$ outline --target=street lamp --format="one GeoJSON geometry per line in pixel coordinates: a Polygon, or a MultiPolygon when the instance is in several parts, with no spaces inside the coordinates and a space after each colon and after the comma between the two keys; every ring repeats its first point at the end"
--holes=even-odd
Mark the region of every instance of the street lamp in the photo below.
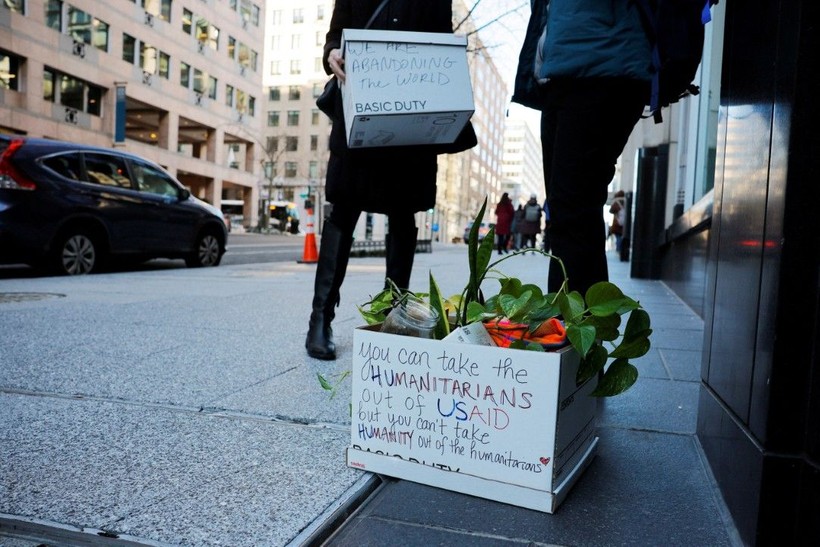
{"type": "Polygon", "coordinates": [[[264,173],[267,183],[268,188],[267,191],[267,199],[265,203],[264,220],[266,228],[270,226],[270,204],[272,196],[274,169],[274,163],[271,161],[265,161],[263,165],[264,173]]]}

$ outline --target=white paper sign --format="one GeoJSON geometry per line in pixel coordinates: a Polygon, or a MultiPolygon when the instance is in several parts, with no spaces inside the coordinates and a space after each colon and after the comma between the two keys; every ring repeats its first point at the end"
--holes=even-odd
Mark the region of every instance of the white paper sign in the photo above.
{"type": "Polygon", "coordinates": [[[344,51],[346,80],[341,87],[343,99],[348,146],[352,148],[445,143],[453,142],[474,111],[473,96],[466,55],[466,37],[449,34],[370,30],[344,29],[342,45],[344,51]]]}
{"type": "Polygon", "coordinates": [[[550,487],[554,462],[555,426],[559,385],[557,379],[558,355],[443,342],[357,330],[354,351],[351,443],[353,447],[376,452],[443,469],[545,490],[550,487]]]}

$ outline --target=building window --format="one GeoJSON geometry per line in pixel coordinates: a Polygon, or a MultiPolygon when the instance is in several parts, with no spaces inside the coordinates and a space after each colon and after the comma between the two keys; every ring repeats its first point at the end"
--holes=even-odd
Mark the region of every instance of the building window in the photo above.
{"type": "Polygon", "coordinates": [[[20,58],[4,51],[0,49],[0,89],[17,90],[19,89],[20,70],[19,70],[21,62],[20,58]]]}
{"type": "Polygon", "coordinates": [[[55,102],[67,107],[94,115],[99,116],[101,111],[103,88],[51,69],[46,67],[43,74],[43,98],[48,101],[55,102]]]}
{"type": "Polygon", "coordinates": [[[196,24],[196,39],[202,44],[207,44],[212,50],[218,50],[218,41],[220,30],[211,24],[204,18],[198,18],[196,24]]]}
{"type": "Polygon", "coordinates": [[[50,69],[45,69],[43,73],[43,100],[50,102],[55,102],[55,89],[54,84],[55,74],[50,69]]]}
{"type": "Polygon", "coordinates": [[[301,48],[301,35],[297,34],[293,34],[292,36],[291,34],[291,49],[293,50],[297,50],[301,48]]]}
{"type": "Polygon", "coordinates": [[[293,10],[293,17],[292,22],[295,24],[299,24],[304,22],[304,10],[301,8],[297,8],[293,10]]]}
{"type": "Polygon", "coordinates": [[[323,21],[325,17],[325,6],[321,4],[317,6],[317,21],[323,21]]]}
{"type": "Polygon", "coordinates": [[[212,76],[208,76],[208,97],[213,100],[217,100],[217,94],[218,80],[212,76]]]}
{"type": "Polygon", "coordinates": [[[315,45],[318,46],[323,46],[325,42],[325,37],[326,37],[324,33],[320,31],[317,31],[315,37],[315,45]]]}
{"type": "Polygon", "coordinates": [[[270,51],[274,52],[279,50],[280,46],[280,36],[278,35],[272,35],[271,38],[270,47],[270,51]]]}
{"type": "Polygon", "coordinates": [[[140,50],[140,66],[144,72],[151,74],[158,72],[158,61],[156,48],[142,42],[140,50]]]}
{"type": "Polygon", "coordinates": [[[323,89],[323,84],[319,83],[314,83],[312,89],[312,94],[313,98],[317,98],[322,94],[324,87],[323,89]]]}
{"type": "Polygon", "coordinates": [[[25,15],[25,0],[4,0],[4,6],[12,11],[25,15]]]}
{"type": "Polygon", "coordinates": [[[170,79],[170,56],[166,53],[159,51],[159,68],[158,73],[162,78],[166,79],[170,79]]]}
{"type": "Polygon", "coordinates": [[[122,59],[127,62],[131,64],[135,64],[136,39],[129,35],[124,33],[123,36],[122,55],[122,59]]]}
{"type": "Polygon", "coordinates": [[[312,109],[311,112],[311,125],[319,125],[320,113],[321,112],[317,109],[312,109]]]}
{"type": "Polygon", "coordinates": [[[289,110],[287,116],[287,126],[299,126],[299,120],[300,110],[289,110]]]}
{"type": "Polygon", "coordinates": [[[268,111],[267,118],[267,125],[270,127],[278,127],[280,123],[280,115],[279,111],[268,111]]]}
{"type": "Polygon", "coordinates": [[[278,137],[267,137],[266,144],[266,150],[268,154],[278,151],[278,137]]]}
{"type": "Polygon", "coordinates": [[[260,12],[259,7],[249,1],[251,0],[241,0],[239,8],[239,12],[242,20],[246,22],[250,22],[256,26],[260,25],[259,24],[259,16],[260,12]]]}
{"type": "Polygon", "coordinates": [[[247,101],[248,105],[248,112],[251,117],[255,116],[255,101],[256,101],[255,97],[251,96],[249,96],[247,101]]]}
{"type": "Polygon", "coordinates": [[[238,58],[237,60],[241,66],[256,71],[257,67],[257,53],[245,44],[240,42],[238,50],[238,58]]]}
{"type": "Polygon", "coordinates": [[[69,7],[68,16],[68,32],[75,41],[91,45],[103,51],[107,51],[108,43],[108,24],[98,19],[92,17],[83,11],[73,7],[69,7]]]}
{"type": "Polygon", "coordinates": [[[310,138],[310,151],[317,151],[318,149],[318,135],[311,135],[310,138]]]}
{"type": "Polygon", "coordinates": [[[309,161],[309,179],[314,180],[318,178],[318,162],[314,160],[309,161]]]}
{"type": "Polygon", "coordinates": [[[298,137],[294,136],[287,136],[286,139],[286,151],[291,152],[296,152],[298,149],[298,137]]]}
{"type": "Polygon", "coordinates": [[[317,57],[315,58],[314,67],[314,71],[317,72],[323,72],[324,68],[323,66],[323,62],[321,57],[317,57]]]}
{"type": "Polygon", "coordinates": [[[146,12],[163,20],[169,23],[170,19],[171,5],[171,0],[142,0],[142,6],[146,12]]]}
{"type": "Polygon", "coordinates": [[[190,85],[190,81],[191,67],[187,63],[181,62],[180,65],[180,85],[188,89],[190,85]]]}
{"type": "Polygon", "coordinates": [[[185,34],[190,35],[192,34],[193,24],[193,13],[189,10],[183,7],[182,24],[182,29],[185,34]]]}
{"type": "Polygon", "coordinates": [[[62,12],[63,4],[62,0],[48,0],[45,5],[45,20],[48,27],[59,32],[62,31],[62,12]]]}
{"type": "Polygon", "coordinates": [[[200,69],[194,68],[193,73],[193,89],[195,93],[204,94],[206,91],[206,82],[207,74],[200,69]]]}
{"type": "Polygon", "coordinates": [[[300,61],[295,59],[290,61],[290,73],[296,75],[301,74],[300,61]]]}
{"type": "Polygon", "coordinates": [[[233,107],[234,95],[234,87],[229,84],[226,84],[225,93],[226,99],[225,104],[229,107],[233,107]]]}
{"type": "Polygon", "coordinates": [[[229,36],[227,49],[228,57],[232,59],[235,59],[236,51],[236,40],[233,36],[229,36]]]}
{"type": "Polygon", "coordinates": [[[281,25],[282,19],[282,10],[273,10],[271,14],[273,16],[272,17],[271,21],[272,25],[281,25]]]}
{"type": "Polygon", "coordinates": [[[295,178],[297,175],[297,162],[289,161],[285,163],[285,178],[295,178]]]}
{"type": "Polygon", "coordinates": [[[281,73],[280,66],[280,62],[278,61],[271,61],[270,66],[270,74],[273,75],[280,75],[281,73]]]}
{"type": "Polygon", "coordinates": [[[272,86],[268,88],[268,100],[271,101],[279,101],[281,97],[280,87],[272,86]]]}
{"type": "Polygon", "coordinates": [[[288,99],[293,101],[294,100],[299,100],[301,96],[301,91],[299,86],[290,86],[289,88],[288,99]]]}

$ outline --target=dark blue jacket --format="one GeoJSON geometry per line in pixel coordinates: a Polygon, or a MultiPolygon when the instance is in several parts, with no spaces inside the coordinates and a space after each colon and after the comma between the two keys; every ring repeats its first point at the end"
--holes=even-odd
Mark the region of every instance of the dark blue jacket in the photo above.
{"type": "Polygon", "coordinates": [[[638,8],[633,0],[531,0],[531,16],[520,55],[512,101],[537,109],[541,108],[539,85],[552,78],[626,78],[645,81],[651,80],[651,48],[642,25],[638,8]],[[547,31],[541,49],[543,63],[537,67],[539,40],[546,26],[547,31]]]}

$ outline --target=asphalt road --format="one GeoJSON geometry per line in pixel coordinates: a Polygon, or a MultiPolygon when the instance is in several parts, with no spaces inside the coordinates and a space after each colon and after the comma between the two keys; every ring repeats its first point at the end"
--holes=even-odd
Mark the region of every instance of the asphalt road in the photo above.
{"type": "MultiPolygon", "coordinates": [[[[221,265],[235,265],[274,262],[297,261],[301,259],[304,253],[305,237],[295,235],[243,233],[230,233],[228,243],[228,251],[223,257],[221,265]]],[[[116,267],[115,271],[151,271],[156,270],[186,268],[183,259],[155,259],[142,264],[116,267]]],[[[24,265],[0,265],[0,279],[47,277],[51,274],[33,269],[24,265]]]]}

